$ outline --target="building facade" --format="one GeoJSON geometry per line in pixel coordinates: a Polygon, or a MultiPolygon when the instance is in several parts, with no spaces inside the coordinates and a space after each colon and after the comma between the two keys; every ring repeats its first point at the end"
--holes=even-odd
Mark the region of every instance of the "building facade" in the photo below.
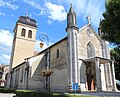
{"type": "MultiPolygon", "coordinates": [[[[108,43],[100,38],[100,37],[95,31],[90,23],[90,18],[88,18],[88,24],[80,28],[78,28],[76,18],[76,14],[73,9],[71,4],[69,11],[67,15],[67,24],[66,31],[68,34],[66,37],[54,44],[44,50],[36,55],[30,56],[32,57],[25,56],[21,54],[19,55],[16,50],[16,61],[18,55],[21,60],[26,59],[20,63],[16,63],[13,67],[14,60],[11,63],[11,71],[8,75],[7,82],[7,87],[19,89],[28,89],[43,90],[54,91],[65,92],[72,91],[71,87],[73,83],[78,83],[81,91],[116,91],[116,86],[114,68],[113,62],[110,59],[110,57],[108,43]]],[[[15,32],[19,32],[20,38],[23,34],[20,34],[22,30],[23,29],[15,29],[15,32]]],[[[33,52],[33,48],[26,48],[27,52],[29,50],[33,52]]],[[[16,47],[13,41],[13,48],[16,48],[16,47]]],[[[11,58],[12,59],[13,59],[13,58],[14,54],[13,52],[11,58]]],[[[24,47],[24,44],[20,44],[20,45],[24,47]]],[[[23,53],[22,49],[20,49],[22,54],[23,53]]],[[[21,25],[25,24],[24,23],[23,21],[21,25]]],[[[24,18],[25,21],[28,18],[24,18]]],[[[35,26],[35,31],[33,32],[36,32],[36,28],[35,26]]],[[[23,40],[27,42],[27,39],[23,40]]],[[[25,28],[23,27],[29,24],[27,24],[22,27],[25,28]]],[[[29,26],[27,26],[28,28],[29,30],[29,26]]],[[[19,44],[15,44],[18,45],[19,48],[19,44]]],[[[22,41],[21,39],[20,42],[22,41]]],[[[28,42],[27,45],[29,44],[28,42]]]]}
{"type": "Polygon", "coordinates": [[[0,67],[0,86],[4,87],[6,82],[6,78],[7,76],[6,75],[9,71],[9,65],[7,65],[3,64],[5,65],[1,64],[0,67]]]}
{"type": "Polygon", "coordinates": [[[29,57],[34,55],[34,49],[36,38],[36,31],[37,27],[36,22],[34,19],[31,19],[27,16],[20,16],[17,22],[16,23],[14,30],[14,37],[12,47],[10,63],[10,70],[21,63],[22,62],[23,62],[25,58],[29,57]]]}

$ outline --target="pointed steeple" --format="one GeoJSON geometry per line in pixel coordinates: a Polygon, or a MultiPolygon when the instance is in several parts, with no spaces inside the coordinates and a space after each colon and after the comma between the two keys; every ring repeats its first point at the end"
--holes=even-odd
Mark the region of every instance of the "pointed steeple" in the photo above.
{"type": "Polygon", "coordinates": [[[68,12],[67,17],[67,25],[66,32],[67,30],[67,29],[72,28],[76,29],[77,30],[78,30],[76,18],[76,14],[74,10],[73,9],[72,4],[70,4],[69,14],[68,12]]]}
{"type": "Polygon", "coordinates": [[[74,11],[71,3],[70,6],[69,13],[74,13],[74,11]]]}
{"type": "Polygon", "coordinates": [[[100,37],[102,36],[101,27],[102,20],[100,18],[100,21],[98,29],[98,33],[100,37]]]}

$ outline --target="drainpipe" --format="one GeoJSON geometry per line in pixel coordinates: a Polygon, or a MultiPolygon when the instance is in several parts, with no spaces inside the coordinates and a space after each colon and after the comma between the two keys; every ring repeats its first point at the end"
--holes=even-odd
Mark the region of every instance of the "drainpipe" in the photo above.
{"type": "Polygon", "coordinates": [[[9,88],[12,88],[12,76],[13,70],[11,70],[10,75],[10,84],[9,88]]]}
{"type": "Polygon", "coordinates": [[[25,71],[27,72],[26,75],[27,73],[26,82],[26,89],[28,89],[28,84],[29,72],[29,64],[28,59],[25,59],[26,63],[26,66],[25,71]]]}

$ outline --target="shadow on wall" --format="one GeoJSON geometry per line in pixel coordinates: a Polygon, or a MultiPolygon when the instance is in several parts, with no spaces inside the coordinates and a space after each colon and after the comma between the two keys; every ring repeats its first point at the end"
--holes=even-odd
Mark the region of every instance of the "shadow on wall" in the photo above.
{"type": "Polygon", "coordinates": [[[39,64],[35,64],[38,65],[32,77],[32,79],[41,81],[45,78],[42,76],[42,70],[46,68],[47,62],[46,58],[47,60],[46,55],[44,55],[41,60],[40,59],[36,60],[37,61],[40,60],[40,61],[39,64]]]}

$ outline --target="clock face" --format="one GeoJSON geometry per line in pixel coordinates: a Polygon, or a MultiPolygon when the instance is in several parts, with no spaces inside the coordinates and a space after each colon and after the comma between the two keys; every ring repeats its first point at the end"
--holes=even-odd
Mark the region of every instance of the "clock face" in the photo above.
{"type": "Polygon", "coordinates": [[[92,33],[89,27],[87,27],[87,33],[90,38],[92,35],[92,33]]]}

